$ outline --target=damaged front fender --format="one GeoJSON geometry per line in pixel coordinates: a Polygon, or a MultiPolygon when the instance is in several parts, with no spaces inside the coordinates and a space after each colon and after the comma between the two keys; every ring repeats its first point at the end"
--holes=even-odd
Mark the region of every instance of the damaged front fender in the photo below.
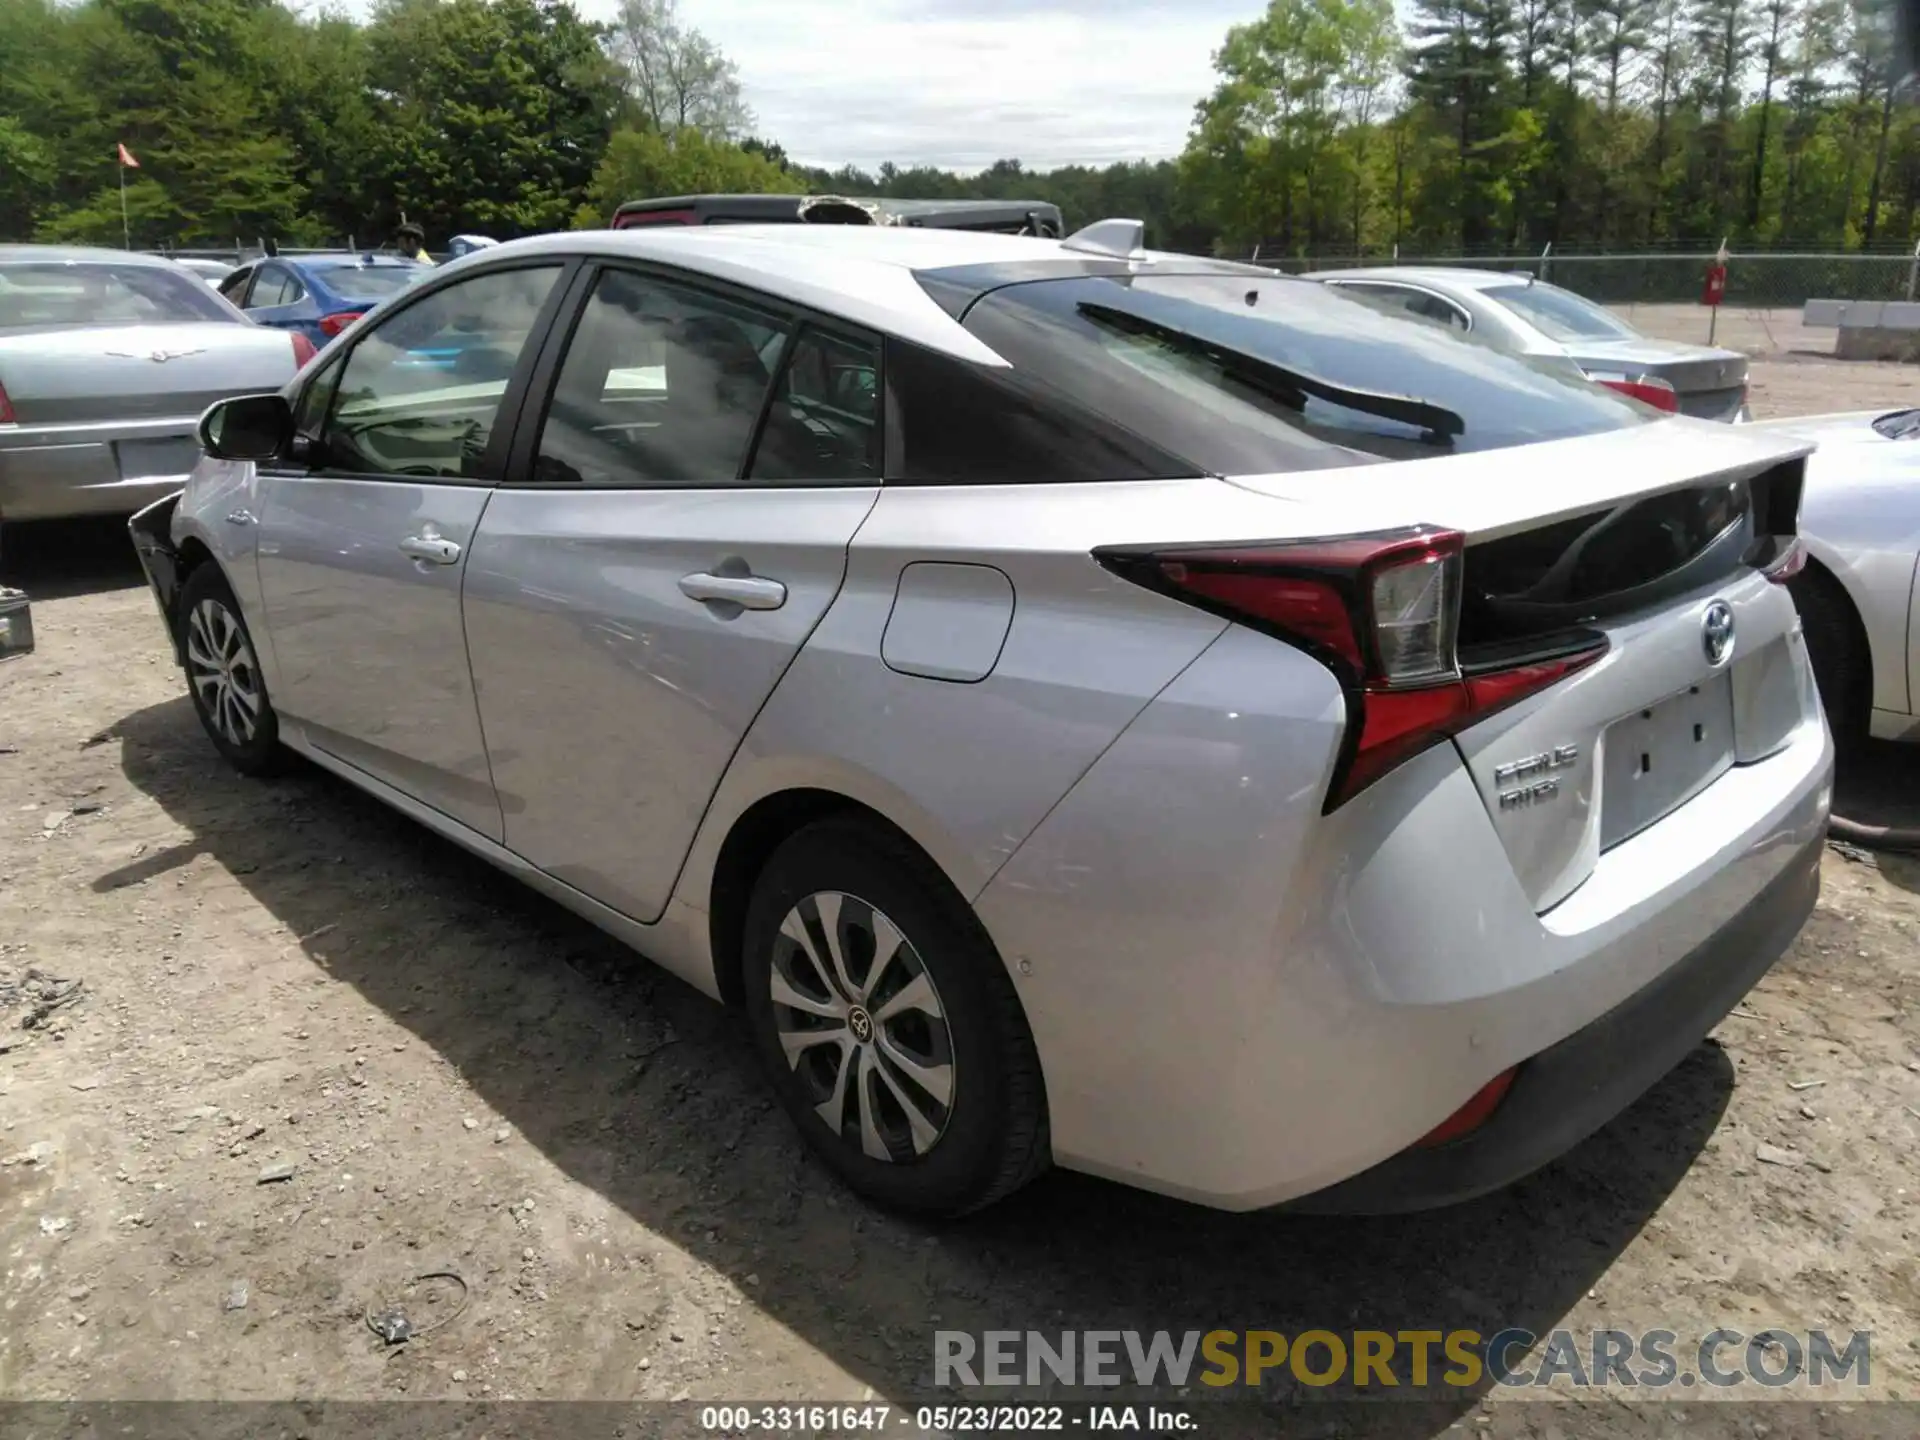
{"type": "Polygon", "coordinates": [[[181,583],[178,551],[172,539],[172,522],[183,492],[176,492],[138,511],[128,523],[129,532],[165,628],[177,664],[184,665],[175,608],[181,583]]]}

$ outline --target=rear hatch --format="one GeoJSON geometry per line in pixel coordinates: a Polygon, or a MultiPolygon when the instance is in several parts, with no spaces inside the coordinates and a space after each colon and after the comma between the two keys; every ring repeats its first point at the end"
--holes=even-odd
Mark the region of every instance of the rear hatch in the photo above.
{"type": "Polygon", "coordinates": [[[61,327],[12,329],[0,338],[0,381],[21,427],[196,417],[212,402],[235,394],[275,389],[294,374],[295,358],[287,334],[237,320],[231,323],[213,322],[77,328],[61,327]]]}
{"type": "Polygon", "coordinates": [[[1649,377],[1665,381],[1675,389],[1681,414],[1712,420],[1732,420],[1746,400],[1749,364],[1746,357],[1735,352],[1645,337],[1617,341],[1583,340],[1569,347],[1576,360],[1589,371],[1621,373],[1629,379],[1649,377]]]}
{"type": "MultiPolygon", "coordinates": [[[[1731,767],[1762,759],[1789,743],[1810,705],[1793,608],[1775,582],[1790,573],[1807,446],[1793,437],[1670,422],[1666,425],[1369,471],[1363,504],[1353,503],[1351,530],[1378,532],[1387,516],[1444,528],[1463,537],[1457,656],[1464,677],[1532,693],[1459,727],[1452,735],[1525,892],[1538,911],[1550,908],[1584,881],[1599,857],[1702,793],[1731,767]]],[[[1232,483],[1339,513],[1338,473],[1236,478],[1232,483]]]]}

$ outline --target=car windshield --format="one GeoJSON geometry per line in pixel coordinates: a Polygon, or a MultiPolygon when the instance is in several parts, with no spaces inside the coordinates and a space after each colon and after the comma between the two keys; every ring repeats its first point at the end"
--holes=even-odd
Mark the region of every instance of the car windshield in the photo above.
{"type": "Polygon", "coordinates": [[[110,262],[0,261],[0,330],[31,327],[174,323],[207,321],[244,323],[243,319],[221,302],[201,279],[172,267],[115,264],[110,262]]]}
{"type": "Polygon", "coordinates": [[[1440,326],[1416,325],[1311,282],[1240,274],[1157,274],[1053,280],[1010,285],[987,295],[970,310],[965,324],[1023,375],[1211,473],[1229,475],[1331,467],[1492,449],[1647,424],[1651,413],[1561,365],[1541,365],[1440,326]]]}
{"type": "Polygon", "coordinates": [[[1602,307],[1578,295],[1551,285],[1535,283],[1492,286],[1482,290],[1484,295],[1525,320],[1551,339],[1561,342],[1588,340],[1615,340],[1637,338],[1635,332],[1602,307]]]}
{"type": "Polygon", "coordinates": [[[315,265],[311,267],[319,274],[327,286],[349,299],[383,299],[404,291],[424,273],[423,267],[397,264],[373,265],[348,263],[335,265],[315,265]]]}

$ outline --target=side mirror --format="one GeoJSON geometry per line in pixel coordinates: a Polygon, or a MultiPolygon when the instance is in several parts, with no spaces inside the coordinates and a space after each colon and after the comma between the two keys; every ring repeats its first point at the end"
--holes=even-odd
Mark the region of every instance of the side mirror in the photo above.
{"type": "Polygon", "coordinates": [[[234,397],[215,403],[201,417],[196,435],[203,450],[212,458],[234,461],[267,461],[284,454],[292,437],[293,420],[291,406],[281,394],[269,393],[234,397]]]}

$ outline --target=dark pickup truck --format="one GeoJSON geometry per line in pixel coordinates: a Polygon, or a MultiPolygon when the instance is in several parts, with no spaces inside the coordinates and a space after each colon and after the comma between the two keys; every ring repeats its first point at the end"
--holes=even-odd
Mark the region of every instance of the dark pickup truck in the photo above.
{"type": "Polygon", "coordinates": [[[896,225],[1058,237],[1064,232],[1061,211],[1052,203],[1023,200],[912,200],[813,195],[748,194],[663,197],[629,202],[617,208],[609,228],[622,229],[646,226],[781,223],[896,225]]]}

